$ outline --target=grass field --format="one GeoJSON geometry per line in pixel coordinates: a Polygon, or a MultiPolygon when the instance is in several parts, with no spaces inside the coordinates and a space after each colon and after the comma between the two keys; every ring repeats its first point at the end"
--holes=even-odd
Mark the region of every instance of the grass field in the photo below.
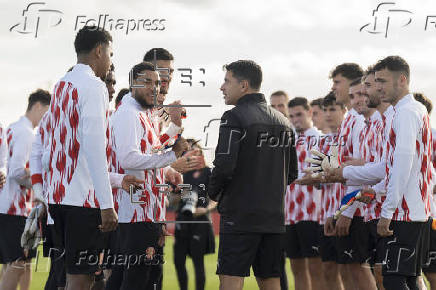
{"type": "MultiPolygon", "coordinates": [[[[166,262],[164,265],[164,282],[163,289],[168,290],[175,290],[179,289],[174,265],[173,260],[173,237],[167,237],[167,244],[165,248],[165,258],[166,262]]],[[[32,271],[32,279],[31,290],[39,290],[43,289],[48,275],[49,267],[49,260],[42,257],[42,247],[38,258],[33,260],[32,271]]],[[[218,277],[215,273],[216,269],[217,254],[205,256],[206,286],[206,290],[217,290],[219,285],[218,277]]],[[[187,269],[189,277],[189,289],[195,290],[195,286],[194,279],[195,279],[193,266],[191,260],[187,258],[187,269]]],[[[253,273],[249,278],[245,279],[244,289],[249,290],[254,289],[258,289],[253,273]]],[[[288,278],[290,285],[293,285],[293,278],[290,272],[289,261],[287,261],[287,265],[286,267],[288,278]]],[[[218,246],[218,237],[216,243],[218,246]]],[[[290,289],[294,289],[292,286],[290,289]]]]}
{"type": "MultiPolygon", "coordinates": [[[[167,237],[167,245],[165,248],[165,258],[166,262],[164,266],[164,281],[163,290],[175,290],[179,289],[173,261],[173,237],[167,237]]],[[[31,290],[39,290],[43,289],[48,275],[49,267],[49,259],[43,258],[41,254],[36,263],[36,259],[33,260],[32,271],[33,278],[32,276],[31,290]]],[[[219,285],[218,277],[215,273],[216,267],[217,254],[205,256],[206,285],[205,290],[217,290],[219,285]]],[[[190,259],[187,259],[187,269],[189,277],[189,290],[195,290],[194,279],[194,271],[192,263],[190,259]]],[[[249,278],[245,279],[244,289],[246,290],[259,289],[252,273],[249,278]]],[[[289,289],[293,290],[293,277],[290,272],[289,260],[287,260],[286,270],[289,284],[290,285],[289,289]]],[[[427,288],[430,289],[427,281],[426,280],[427,288]]],[[[215,242],[218,246],[218,237],[215,242]]],[[[40,253],[42,253],[42,248],[40,248],[40,253]]]]}

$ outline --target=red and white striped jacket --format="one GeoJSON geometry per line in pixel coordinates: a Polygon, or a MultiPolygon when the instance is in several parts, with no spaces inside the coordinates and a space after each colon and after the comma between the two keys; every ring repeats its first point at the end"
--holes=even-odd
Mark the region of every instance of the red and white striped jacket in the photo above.
{"type": "Polygon", "coordinates": [[[394,108],[395,112],[391,128],[387,145],[386,184],[386,198],[383,203],[381,216],[398,221],[426,221],[430,213],[431,202],[430,195],[432,190],[431,186],[432,176],[432,150],[431,129],[428,115],[425,107],[414,99],[413,94],[408,94],[398,101],[394,108]]]}
{"type": "Polygon", "coordinates": [[[433,150],[432,155],[432,160],[433,166],[436,170],[436,129],[434,128],[432,128],[432,146],[433,150]]]}
{"type": "MultiPolygon", "coordinates": [[[[345,162],[347,158],[353,158],[360,159],[361,157],[359,148],[360,146],[360,134],[364,126],[364,120],[363,116],[359,114],[354,109],[350,109],[352,110],[348,111],[341,125],[339,136],[339,159],[341,162],[345,162]]],[[[354,216],[362,216],[364,209],[364,203],[356,202],[341,214],[347,216],[351,218],[354,216]]],[[[361,188],[361,186],[340,186],[339,200],[334,203],[340,204],[341,200],[345,195],[346,193],[350,193],[361,188]]]]}
{"type": "MultiPolygon", "coordinates": [[[[372,115],[369,120],[365,121],[365,128],[361,131],[360,138],[360,153],[362,158],[366,163],[373,162],[381,162],[383,155],[383,139],[384,125],[382,117],[379,111],[375,111],[372,115]]],[[[367,221],[379,218],[381,213],[381,201],[376,201],[378,202],[373,202],[367,205],[365,209],[365,221],[367,221]]]]}
{"type": "MultiPolygon", "coordinates": [[[[319,220],[320,224],[324,224],[326,219],[333,216],[336,210],[339,208],[341,199],[340,195],[344,190],[342,184],[338,183],[333,183],[329,184],[321,184],[321,204],[319,220]]],[[[336,133],[330,133],[321,137],[318,146],[318,151],[325,154],[330,154],[331,146],[338,146],[339,140],[339,135],[336,133]]]]}
{"type": "Polygon", "coordinates": [[[108,163],[111,153],[111,149],[107,140],[109,136],[108,116],[109,112],[108,107],[109,102],[107,89],[105,85],[94,73],[90,66],[79,63],[56,84],[49,111],[48,121],[52,129],[48,132],[49,148],[48,158],[42,158],[49,161],[43,166],[48,169],[47,185],[48,199],[49,203],[102,209],[113,208],[113,203],[108,168],[108,163]]]}
{"type": "Polygon", "coordinates": [[[0,192],[0,213],[11,215],[27,216],[31,208],[31,186],[30,177],[26,171],[29,165],[29,159],[32,143],[35,136],[33,125],[27,117],[22,116],[18,121],[10,125],[7,130],[8,155],[7,166],[7,175],[6,182],[0,192]]]}
{"type": "MultiPolygon", "coordinates": [[[[293,183],[287,187],[285,199],[285,224],[294,224],[300,221],[319,221],[321,200],[321,191],[312,186],[300,185],[293,183]]],[[[296,148],[298,160],[298,169],[300,177],[302,176],[304,171],[310,165],[304,160],[308,157],[312,157],[310,150],[316,147],[320,139],[321,133],[315,128],[313,127],[308,129],[304,132],[297,135],[296,142],[296,148]]]]}
{"type": "Polygon", "coordinates": [[[7,159],[8,154],[7,141],[6,130],[0,122],[0,171],[4,173],[6,176],[7,170],[7,159]]]}
{"type": "Polygon", "coordinates": [[[169,165],[177,159],[173,151],[157,152],[154,149],[160,148],[162,144],[158,131],[155,127],[157,123],[153,118],[153,110],[147,109],[143,109],[137,101],[129,94],[123,97],[123,102],[113,114],[111,119],[112,131],[113,166],[113,170],[120,173],[131,174],[141,179],[145,180],[144,190],[139,190],[132,196],[123,190],[118,190],[113,197],[118,208],[119,223],[128,223],[161,221],[165,220],[166,211],[164,189],[160,189],[158,185],[164,184],[164,172],[163,168],[169,165]]]}

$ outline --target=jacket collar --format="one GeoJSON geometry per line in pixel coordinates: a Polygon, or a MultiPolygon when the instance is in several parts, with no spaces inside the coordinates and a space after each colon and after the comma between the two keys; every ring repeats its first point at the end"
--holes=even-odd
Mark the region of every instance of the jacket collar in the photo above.
{"type": "Polygon", "coordinates": [[[410,94],[410,93],[404,96],[404,97],[400,99],[394,107],[395,110],[397,110],[402,106],[414,100],[413,94],[410,94]]]}
{"type": "Polygon", "coordinates": [[[252,94],[247,94],[243,96],[237,101],[237,105],[240,105],[244,103],[266,103],[266,101],[264,95],[260,93],[254,93],[252,94]]]}

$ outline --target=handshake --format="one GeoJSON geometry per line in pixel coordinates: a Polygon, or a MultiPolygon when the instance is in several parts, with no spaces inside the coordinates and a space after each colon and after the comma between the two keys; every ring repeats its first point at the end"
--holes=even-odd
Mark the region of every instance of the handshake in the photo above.
{"type": "Polygon", "coordinates": [[[313,149],[310,151],[314,157],[312,158],[307,158],[304,160],[312,165],[304,170],[307,173],[312,173],[312,175],[318,175],[322,172],[326,171],[330,169],[339,168],[340,166],[338,154],[338,146],[332,146],[330,155],[326,155],[322,153],[317,150],[313,149]]]}
{"type": "Polygon", "coordinates": [[[325,173],[333,169],[340,168],[338,153],[338,146],[332,146],[329,154],[324,154],[314,149],[310,151],[313,157],[314,158],[307,158],[304,160],[312,165],[305,169],[306,175],[299,179],[295,181],[296,184],[305,185],[313,185],[317,186],[321,183],[327,182],[325,177],[325,173]]]}

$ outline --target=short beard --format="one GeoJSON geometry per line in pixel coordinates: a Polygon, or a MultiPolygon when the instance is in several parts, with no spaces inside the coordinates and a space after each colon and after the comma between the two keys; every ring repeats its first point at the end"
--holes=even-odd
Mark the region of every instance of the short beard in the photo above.
{"type": "Polygon", "coordinates": [[[368,105],[367,103],[368,108],[372,108],[374,109],[378,107],[381,103],[381,100],[378,100],[378,102],[372,101],[374,100],[369,99],[368,105]]]}
{"type": "Polygon", "coordinates": [[[154,106],[152,103],[151,105],[146,102],[146,100],[139,97],[135,96],[135,100],[140,104],[143,109],[150,109],[154,107],[154,106]]]}
{"type": "Polygon", "coordinates": [[[168,94],[168,88],[162,89],[164,88],[160,87],[159,92],[159,94],[163,94],[164,95],[168,94]]]}
{"type": "Polygon", "coordinates": [[[393,92],[391,96],[388,100],[389,103],[391,104],[396,103],[396,102],[401,96],[398,95],[399,93],[398,85],[395,82],[393,85],[393,92]]]}

